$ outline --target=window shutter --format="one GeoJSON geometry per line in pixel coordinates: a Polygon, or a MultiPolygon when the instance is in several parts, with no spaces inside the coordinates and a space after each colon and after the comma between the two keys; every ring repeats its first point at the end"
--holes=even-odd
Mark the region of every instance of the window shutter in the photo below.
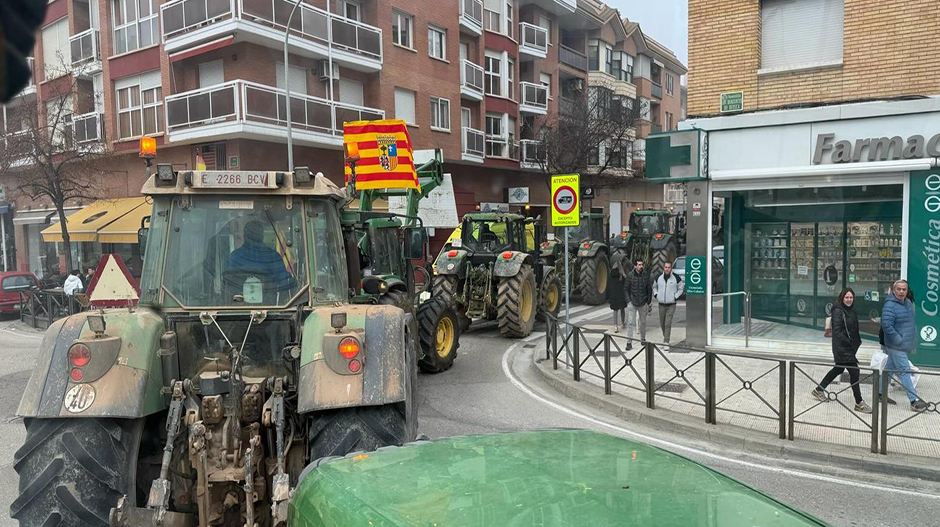
{"type": "Polygon", "coordinates": [[[415,117],[415,94],[413,91],[397,88],[395,90],[395,116],[397,119],[401,119],[410,124],[416,124],[415,117]]]}
{"type": "Polygon", "coordinates": [[[761,46],[761,69],[791,68],[838,62],[842,60],[843,44],[843,0],[762,0],[761,7],[762,25],[761,46]]]}

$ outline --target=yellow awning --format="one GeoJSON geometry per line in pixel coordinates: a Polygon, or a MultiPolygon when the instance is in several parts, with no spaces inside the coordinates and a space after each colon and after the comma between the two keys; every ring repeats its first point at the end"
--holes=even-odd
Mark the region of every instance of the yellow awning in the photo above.
{"type": "MultiPolygon", "coordinates": [[[[147,197],[135,197],[133,198],[122,198],[96,201],[67,217],[66,222],[71,241],[80,242],[93,242],[98,240],[99,231],[110,224],[122,218],[132,211],[145,205],[147,197]]],[[[63,242],[61,230],[61,224],[57,222],[41,232],[42,237],[45,242],[63,242]]],[[[133,241],[136,242],[136,234],[137,228],[135,227],[133,241]]],[[[149,211],[150,207],[144,206],[149,211]]]]}
{"type": "Polygon", "coordinates": [[[102,243],[138,243],[138,231],[141,226],[141,221],[146,217],[151,215],[152,209],[152,205],[145,202],[131,210],[131,211],[105,226],[98,231],[98,240],[102,243]]]}

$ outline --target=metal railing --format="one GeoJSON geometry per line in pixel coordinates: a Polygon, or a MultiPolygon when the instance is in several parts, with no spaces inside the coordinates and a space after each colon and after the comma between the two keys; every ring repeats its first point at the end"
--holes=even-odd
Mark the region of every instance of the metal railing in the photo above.
{"type": "Polygon", "coordinates": [[[483,4],[482,0],[460,0],[460,10],[461,19],[471,25],[478,27],[482,29],[483,25],[483,4]]]}
{"type": "Polygon", "coordinates": [[[735,292],[719,293],[713,293],[711,297],[723,297],[744,296],[744,312],[743,316],[744,320],[745,340],[745,347],[749,347],[749,340],[751,328],[751,314],[752,304],[751,293],[748,291],[733,291],[735,292]]]}
{"type": "Polygon", "coordinates": [[[527,48],[543,54],[547,53],[548,47],[548,32],[545,28],[526,22],[520,22],[521,45],[520,52],[527,48]]]}
{"type": "MultiPolygon", "coordinates": [[[[289,15],[294,4],[287,0],[238,0],[237,8],[234,0],[179,0],[161,6],[164,42],[165,41],[223,20],[235,18],[275,28],[281,31],[286,29],[289,15]]],[[[382,45],[382,29],[331,13],[307,3],[301,3],[298,12],[291,21],[291,32],[301,38],[381,61],[383,56],[382,45]]]]}
{"type": "Polygon", "coordinates": [[[559,45],[559,61],[564,64],[584,72],[588,72],[588,59],[585,54],[563,45],[559,45]]]}
{"type": "Polygon", "coordinates": [[[518,161],[519,150],[518,145],[507,137],[488,135],[485,136],[486,144],[486,149],[485,153],[486,157],[493,157],[518,161]]]}
{"type": "Polygon", "coordinates": [[[545,146],[541,141],[534,140],[523,139],[519,141],[520,151],[520,162],[528,167],[537,168],[544,166],[547,162],[547,150],[545,146]]]}
{"type": "Polygon", "coordinates": [[[662,99],[662,87],[659,83],[651,82],[651,96],[657,98],[662,99]]]}
{"type": "Polygon", "coordinates": [[[74,142],[80,144],[99,141],[103,139],[103,114],[96,112],[93,112],[81,115],[72,117],[73,136],[74,142]]]}
{"type": "Polygon", "coordinates": [[[860,377],[854,383],[834,380],[817,399],[811,395],[834,365],[823,361],[803,361],[742,352],[717,351],[648,342],[573,324],[566,328],[564,320],[548,316],[545,338],[545,358],[554,370],[569,369],[575,382],[594,378],[608,396],[616,390],[655,411],[660,399],[670,400],[670,410],[703,417],[707,424],[743,426],[792,441],[803,439],[833,442],[846,446],[869,449],[873,453],[888,454],[888,445],[895,445],[894,451],[935,457],[940,450],[940,436],[935,432],[940,424],[940,371],[919,370],[916,395],[903,388],[906,403],[908,396],[924,405],[919,411],[889,404],[888,397],[879,398],[879,391],[889,393],[889,379],[905,372],[858,367],[860,377]],[[855,410],[853,393],[856,387],[864,398],[876,401],[870,414],[855,410]],[[731,421],[736,414],[753,417],[744,423],[731,421]],[[818,430],[829,432],[828,437],[820,440],[818,430]]]}
{"type": "MultiPolygon", "coordinates": [[[[239,80],[168,96],[165,101],[167,130],[171,132],[230,121],[259,123],[286,127],[286,90],[247,81],[239,80]]],[[[383,119],[385,114],[383,110],[335,102],[303,94],[291,93],[291,124],[297,129],[342,136],[342,122],[349,121],[383,119]]]]}
{"type": "Polygon", "coordinates": [[[461,74],[461,85],[478,93],[482,96],[484,85],[484,69],[480,66],[464,58],[462,61],[461,74]]]}
{"type": "Polygon", "coordinates": [[[75,296],[67,295],[60,289],[53,289],[49,290],[19,290],[20,321],[35,328],[47,328],[57,320],[80,312],[83,308],[75,296]]]}
{"type": "Polygon", "coordinates": [[[547,86],[524,81],[519,83],[521,94],[521,105],[548,111],[547,110],[548,102],[548,90],[547,86]]]}
{"type": "Polygon", "coordinates": [[[70,38],[71,58],[71,62],[72,68],[86,63],[100,60],[100,49],[99,30],[92,28],[74,35],[70,38]]]}
{"type": "Polygon", "coordinates": [[[462,153],[475,156],[484,157],[485,141],[485,135],[483,131],[478,130],[467,127],[462,127],[462,153]]]}

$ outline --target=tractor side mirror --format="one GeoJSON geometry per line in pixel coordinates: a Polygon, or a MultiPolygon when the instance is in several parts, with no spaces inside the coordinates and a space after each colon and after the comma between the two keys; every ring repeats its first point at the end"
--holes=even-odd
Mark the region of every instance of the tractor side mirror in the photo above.
{"type": "Polygon", "coordinates": [[[427,233],[425,229],[420,227],[416,227],[406,229],[404,243],[404,254],[406,259],[413,260],[420,260],[424,255],[424,250],[427,240],[427,233]]]}
{"type": "Polygon", "coordinates": [[[150,216],[147,216],[141,219],[141,225],[137,232],[138,236],[139,253],[142,259],[143,255],[144,257],[147,242],[149,235],[149,226],[150,216]]]}

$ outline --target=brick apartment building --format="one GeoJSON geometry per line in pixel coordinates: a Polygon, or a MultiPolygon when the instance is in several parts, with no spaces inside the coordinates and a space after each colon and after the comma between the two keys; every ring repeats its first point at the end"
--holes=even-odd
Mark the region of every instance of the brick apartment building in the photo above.
{"type": "MultiPolygon", "coordinates": [[[[802,344],[787,349],[814,349],[804,344],[818,338],[838,292],[844,287],[853,287],[864,338],[877,342],[878,326],[868,320],[878,315],[894,279],[907,278],[917,299],[918,326],[935,328],[937,310],[936,255],[923,247],[938,236],[934,227],[940,220],[934,194],[940,187],[936,166],[940,151],[940,79],[935,75],[940,59],[932,50],[940,2],[903,1],[885,5],[855,0],[689,0],[689,32],[688,117],[679,128],[707,139],[709,195],[724,200],[724,291],[750,291],[753,317],[760,319],[762,331],[774,331],[776,323],[792,326],[778,333],[802,344]]],[[[723,321],[708,321],[711,345],[736,345],[722,328],[740,323],[741,305],[728,300],[723,321]]],[[[916,363],[940,365],[940,350],[932,332],[926,332],[930,339],[920,338],[916,363]]],[[[820,356],[828,357],[829,345],[822,342],[820,356]]]]}
{"type": "MultiPolygon", "coordinates": [[[[361,119],[400,118],[408,122],[415,149],[441,148],[453,178],[460,215],[486,204],[508,205],[510,188],[525,188],[528,200],[511,204],[513,209],[548,216],[548,180],[539,170],[538,119],[557,113],[567,98],[582,96],[598,76],[611,78],[622,96],[650,101],[631,148],[641,163],[645,133],[675,126],[680,110],[679,79],[686,69],[671,52],[643,34],[635,23],[624,22],[618,12],[595,0],[463,0],[440,2],[393,0],[313,0],[300,2],[291,21],[289,73],[284,77],[283,36],[294,3],[282,0],[55,0],[51,3],[34,54],[34,84],[4,111],[3,133],[15,133],[22,127],[13,116],[17,105],[34,104],[43,109],[67,80],[75,83],[72,139],[78,146],[107,141],[117,154],[107,185],[107,199],[138,196],[146,171],[136,154],[142,134],[157,138],[158,162],[192,170],[198,154],[210,169],[266,170],[287,168],[285,91],[290,90],[295,166],[308,166],[340,182],[342,177],[342,122],[361,119]]],[[[47,204],[19,202],[5,217],[16,236],[16,267],[46,275],[58,265],[53,244],[43,242],[39,233],[56,219],[47,204]]],[[[603,192],[593,204],[610,210],[614,227],[621,224],[620,210],[663,203],[662,188],[630,179],[637,167],[630,158],[622,162],[623,188],[603,192]]],[[[136,257],[134,244],[102,246],[98,241],[79,244],[77,260],[85,263],[105,250],[136,257]]]]}

